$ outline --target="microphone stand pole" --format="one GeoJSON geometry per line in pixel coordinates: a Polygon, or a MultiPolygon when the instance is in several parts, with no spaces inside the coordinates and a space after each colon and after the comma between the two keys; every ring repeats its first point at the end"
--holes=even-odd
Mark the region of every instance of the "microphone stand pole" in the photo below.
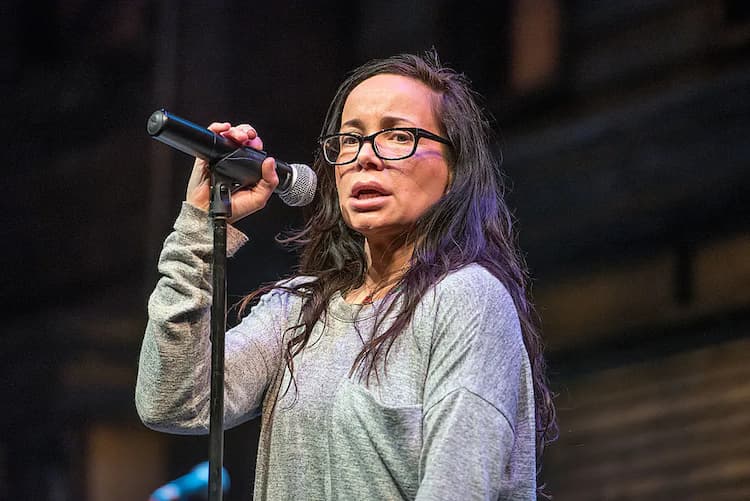
{"type": "Polygon", "coordinates": [[[224,441],[223,426],[224,402],[224,368],[226,317],[226,268],[227,220],[231,215],[231,193],[232,185],[229,179],[217,174],[213,164],[211,169],[211,197],[209,214],[213,222],[212,300],[210,333],[211,351],[210,402],[209,431],[209,472],[208,501],[222,501],[222,469],[224,441]]]}

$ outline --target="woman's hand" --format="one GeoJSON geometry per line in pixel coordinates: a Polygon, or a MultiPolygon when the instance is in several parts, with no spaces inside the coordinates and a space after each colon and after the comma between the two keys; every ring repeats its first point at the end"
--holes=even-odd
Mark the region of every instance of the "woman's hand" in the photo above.
{"type": "MultiPolygon", "coordinates": [[[[232,193],[232,216],[229,221],[234,222],[263,208],[279,182],[275,169],[275,160],[269,156],[262,163],[262,177],[255,186],[243,188],[232,193]]],[[[209,211],[210,191],[210,174],[207,161],[196,159],[189,181],[186,194],[186,201],[192,205],[205,211],[209,211]]],[[[263,142],[253,127],[247,124],[233,126],[227,122],[221,123],[213,122],[208,129],[241,145],[248,146],[259,150],[263,150],[263,142]]]]}

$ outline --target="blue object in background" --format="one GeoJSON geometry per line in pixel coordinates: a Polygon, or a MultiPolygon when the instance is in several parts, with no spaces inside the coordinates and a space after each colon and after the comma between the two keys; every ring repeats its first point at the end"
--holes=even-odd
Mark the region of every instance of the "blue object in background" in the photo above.
{"type": "MultiPolygon", "coordinates": [[[[200,463],[196,466],[188,473],[170,482],[159,488],[151,494],[149,501],[185,501],[192,496],[203,496],[205,499],[208,495],[209,471],[209,461],[200,463]]],[[[222,489],[225,494],[229,490],[230,482],[229,474],[225,468],[222,468],[222,489]]]]}

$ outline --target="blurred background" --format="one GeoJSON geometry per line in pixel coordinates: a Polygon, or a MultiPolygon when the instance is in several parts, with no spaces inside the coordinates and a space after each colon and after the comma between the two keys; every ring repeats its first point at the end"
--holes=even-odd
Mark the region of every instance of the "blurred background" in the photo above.
{"type": "MultiPolygon", "coordinates": [[[[443,61],[471,78],[501,135],[509,200],[534,282],[533,290],[542,318],[561,431],[560,439],[548,448],[542,477],[557,500],[750,500],[750,145],[750,3],[745,0],[651,0],[379,1],[317,2],[6,0],[1,8],[2,136],[8,138],[1,210],[0,288],[4,310],[0,347],[0,499],[65,500],[145,500],[150,492],[208,458],[208,438],[171,436],[144,429],[134,411],[133,392],[148,295],[155,282],[157,253],[178,212],[193,160],[146,136],[146,118],[159,107],[203,125],[215,120],[252,123],[260,130],[268,151],[286,161],[310,163],[327,105],[347,72],[370,58],[436,48],[443,61]]],[[[289,274],[295,257],[274,243],[275,234],[299,225],[303,214],[273,198],[267,209],[239,223],[252,240],[229,264],[230,303],[263,282],[289,274]]],[[[225,433],[225,464],[233,478],[229,501],[251,498],[258,426],[257,420],[225,433]]]]}

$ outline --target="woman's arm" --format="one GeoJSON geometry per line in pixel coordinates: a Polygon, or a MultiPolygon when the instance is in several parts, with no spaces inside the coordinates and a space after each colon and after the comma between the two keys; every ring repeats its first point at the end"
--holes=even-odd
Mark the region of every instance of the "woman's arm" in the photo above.
{"type": "MultiPolygon", "coordinates": [[[[212,236],[209,215],[185,202],[175,225],[175,230],[166,240],[160,258],[158,268],[161,276],[149,301],[149,318],[142,346],[136,390],[136,406],[143,422],[154,429],[176,433],[206,433],[208,429],[210,382],[210,328],[212,236]]],[[[226,333],[225,368],[225,426],[230,427],[257,415],[263,395],[281,360],[280,340],[283,327],[284,296],[278,293],[266,294],[241,324],[226,333]]],[[[228,227],[228,248],[231,254],[247,240],[238,230],[228,227]]]]}
{"type": "MultiPolygon", "coordinates": [[[[210,190],[210,173],[207,161],[196,159],[186,192],[186,199],[171,235],[166,239],[158,267],[161,276],[149,301],[149,318],[142,347],[136,390],[136,406],[143,422],[153,428],[176,433],[207,433],[210,378],[210,329],[212,232],[208,213],[210,190]]],[[[231,426],[251,417],[258,411],[262,394],[280,359],[278,347],[279,331],[279,295],[268,296],[255,309],[251,318],[226,334],[225,367],[225,426],[231,426]]],[[[263,208],[278,183],[274,159],[268,158],[262,163],[262,177],[256,185],[238,190],[232,196],[233,222],[263,208]]],[[[227,122],[214,122],[207,128],[239,144],[262,149],[263,143],[254,128],[247,124],[233,126],[227,122]]],[[[227,250],[232,255],[246,240],[245,236],[230,226],[227,231],[227,250]]]]}

